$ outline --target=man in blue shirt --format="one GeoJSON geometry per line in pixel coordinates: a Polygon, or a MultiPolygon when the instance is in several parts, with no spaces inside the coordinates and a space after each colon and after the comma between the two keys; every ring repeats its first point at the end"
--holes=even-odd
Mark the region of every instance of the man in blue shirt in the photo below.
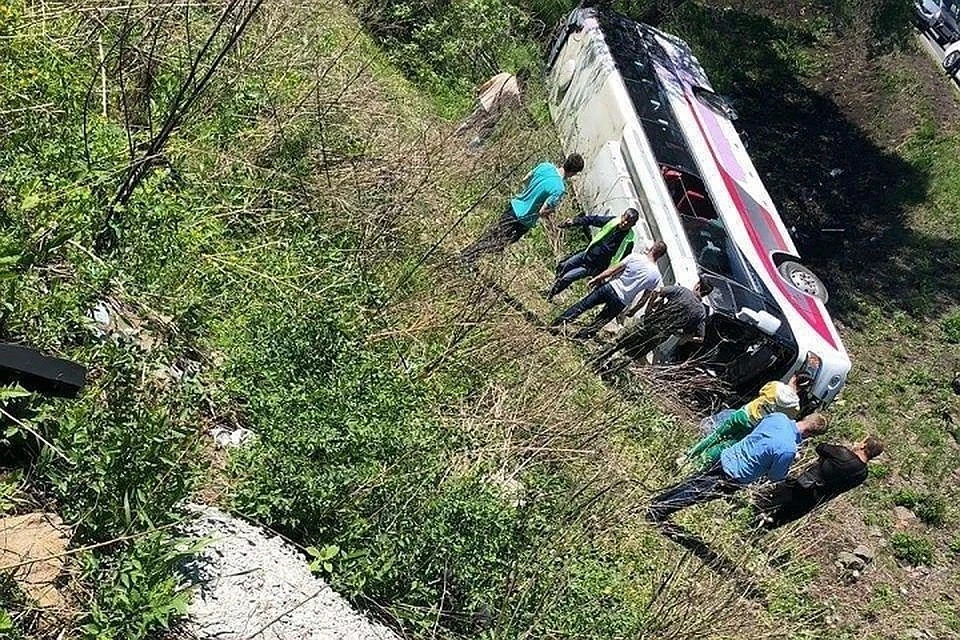
{"type": "Polygon", "coordinates": [[[565,192],[565,181],[583,170],[584,164],[583,158],[577,153],[568,155],[561,167],[547,162],[540,163],[527,175],[525,189],[509,201],[508,205],[498,221],[484,232],[480,238],[461,252],[460,256],[464,261],[472,262],[486,253],[500,253],[510,244],[515,243],[534,227],[541,216],[547,218],[558,206],[565,192]]]}
{"type": "Polygon", "coordinates": [[[827,422],[823,414],[815,413],[795,422],[782,413],[772,413],[759,422],[753,431],[739,442],[723,451],[719,460],[707,470],[696,473],[655,497],[646,514],[649,520],[661,522],[677,511],[698,504],[704,503],[732,493],[749,484],[765,478],[775,482],[785,478],[796,456],[798,445],[803,439],[825,433],[827,429],[827,422]]]}

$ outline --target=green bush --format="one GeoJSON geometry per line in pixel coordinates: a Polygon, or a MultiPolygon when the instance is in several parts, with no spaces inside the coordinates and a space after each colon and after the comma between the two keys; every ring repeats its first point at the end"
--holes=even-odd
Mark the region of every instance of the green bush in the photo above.
{"type": "Polygon", "coordinates": [[[960,537],[954,537],[950,542],[948,547],[952,554],[960,554],[960,537]]]}
{"type": "Polygon", "coordinates": [[[7,640],[20,640],[26,637],[25,632],[30,630],[25,628],[25,621],[34,621],[37,617],[35,612],[30,612],[33,608],[10,575],[5,573],[0,573],[0,638],[7,640]]]}
{"type": "Polygon", "coordinates": [[[960,312],[953,312],[945,317],[941,322],[941,328],[947,342],[954,344],[960,343],[960,312]]]}
{"type": "Polygon", "coordinates": [[[933,548],[931,543],[925,538],[915,535],[903,532],[898,532],[891,537],[891,544],[895,558],[902,562],[913,566],[926,565],[931,565],[933,562],[933,548]]]}
{"type": "Polygon", "coordinates": [[[917,492],[910,489],[903,489],[894,494],[894,503],[899,506],[903,506],[912,510],[920,520],[930,525],[939,525],[944,522],[946,515],[946,505],[943,498],[937,495],[926,493],[917,492]]]}
{"type": "Polygon", "coordinates": [[[870,478],[883,479],[888,477],[892,474],[889,466],[882,463],[872,462],[868,467],[868,475],[870,478]]]}
{"type": "Polygon", "coordinates": [[[158,633],[169,628],[173,621],[185,614],[191,594],[178,583],[176,568],[196,550],[184,541],[179,541],[166,534],[155,532],[137,540],[128,547],[114,554],[103,556],[88,553],[81,558],[85,577],[97,586],[95,597],[79,629],[84,640],[145,640],[158,637],[158,633]]]}
{"type": "Polygon", "coordinates": [[[439,401],[396,366],[393,347],[367,347],[361,339],[364,329],[356,323],[357,303],[344,296],[330,303],[304,301],[287,311],[254,312],[245,322],[232,324],[221,345],[230,357],[223,371],[223,387],[242,399],[258,441],[233,455],[231,469],[238,480],[233,499],[237,508],[316,548],[334,545],[341,550],[329,560],[334,585],[348,595],[406,605],[397,612],[407,625],[430,625],[436,620],[431,608],[445,598],[444,608],[462,612],[467,618],[444,620],[445,624],[470,628],[472,618],[497,609],[515,560],[528,546],[532,523],[475,472],[449,475],[450,456],[463,443],[428,420],[425,409],[439,401]]]}
{"type": "Polygon", "coordinates": [[[38,466],[43,481],[59,503],[66,520],[77,524],[81,539],[105,540],[128,533],[132,528],[143,529],[170,522],[175,516],[174,506],[185,498],[193,485],[195,460],[198,443],[192,396],[179,397],[147,383],[142,389],[143,367],[131,347],[108,343],[101,347],[97,361],[109,371],[105,378],[93,384],[81,401],[49,402],[41,406],[36,421],[59,450],[67,452],[69,462],[46,448],[38,466]]]}
{"type": "Polygon", "coordinates": [[[507,0],[412,0],[377,2],[366,0],[350,0],[352,5],[362,17],[365,25],[393,63],[431,93],[446,97],[452,110],[463,111],[472,99],[474,85],[492,74],[505,69],[515,71],[522,66],[533,70],[537,65],[537,50],[524,37],[530,26],[530,15],[515,3],[507,0]]]}

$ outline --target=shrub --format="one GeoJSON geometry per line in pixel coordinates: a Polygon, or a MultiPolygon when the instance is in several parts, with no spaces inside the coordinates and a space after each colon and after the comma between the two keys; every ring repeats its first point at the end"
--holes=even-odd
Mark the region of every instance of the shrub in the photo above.
{"type": "Polygon", "coordinates": [[[5,573],[0,573],[0,638],[7,640],[20,640],[26,637],[24,632],[29,630],[30,623],[38,618],[34,609],[20,590],[11,576],[5,573]]]}
{"type": "Polygon", "coordinates": [[[303,302],[298,309],[255,314],[229,331],[229,363],[224,370],[224,387],[242,397],[258,441],[234,454],[230,467],[238,479],[233,499],[239,509],[316,548],[339,548],[327,561],[333,584],[347,595],[362,596],[385,604],[402,603],[398,616],[413,627],[435,623],[437,602],[466,616],[443,621],[446,626],[472,630],[471,625],[497,609],[515,560],[528,543],[534,517],[522,515],[473,469],[449,474],[449,457],[459,441],[427,420],[423,407],[435,406],[438,399],[396,367],[393,348],[364,345],[361,328],[352,318],[358,311],[347,295],[329,306],[324,302],[303,302]]]}
{"type": "Polygon", "coordinates": [[[155,532],[137,540],[130,546],[110,556],[84,555],[82,561],[85,577],[98,587],[93,601],[79,630],[85,640],[144,640],[157,637],[159,631],[167,629],[176,618],[185,614],[190,595],[189,591],[179,585],[175,570],[181,562],[195,551],[184,541],[177,541],[165,533],[155,532]]]}
{"type": "Polygon", "coordinates": [[[891,473],[890,467],[882,463],[872,462],[868,467],[868,475],[870,478],[883,479],[889,477],[891,473]]]}
{"type": "Polygon", "coordinates": [[[941,322],[941,328],[944,334],[946,341],[955,344],[960,343],[960,312],[955,311],[946,316],[941,322]]]}
{"type": "Polygon", "coordinates": [[[894,503],[899,506],[903,506],[912,510],[920,520],[929,525],[939,525],[944,522],[946,515],[946,505],[942,497],[933,494],[919,493],[909,489],[901,489],[894,497],[894,503]]]}
{"type": "Polygon", "coordinates": [[[108,343],[103,349],[99,363],[111,372],[106,378],[93,384],[81,401],[48,403],[41,406],[36,419],[59,449],[69,453],[69,462],[47,449],[38,463],[47,488],[57,499],[66,520],[78,524],[80,539],[106,540],[127,533],[133,528],[142,529],[170,522],[175,516],[174,506],[186,497],[193,484],[197,445],[194,414],[188,398],[177,398],[148,383],[141,389],[142,366],[128,348],[108,343]]]}
{"type": "Polygon", "coordinates": [[[926,539],[922,537],[903,532],[898,532],[891,537],[891,544],[895,558],[902,562],[913,566],[926,565],[931,565],[933,561],[933,549],[931,543],[926,539]]]}
{"type": "Polygon", "coordinates": [[[952,554],[960,554],[960,537],[954,537],[950,542],[948,547],[952,554]]]}
{"type": "Polygon", "coordinates": [[[503,68],[534,67],[537,63],[536,48],[526,43],[523,37],[529,28],[530,16],[515,3],[505,0],[429,0],[373,2],[367,0],[352,0],[366,27],[378,41],[387,55],[401,70],[436,94],[459,95],[461,101],[472,96],[472,85],[503,68]]]}

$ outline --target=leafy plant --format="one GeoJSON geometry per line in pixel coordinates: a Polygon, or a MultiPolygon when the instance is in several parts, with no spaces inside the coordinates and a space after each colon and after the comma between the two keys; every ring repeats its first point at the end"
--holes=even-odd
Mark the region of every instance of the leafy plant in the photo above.
{"type": "Polygon", "coordinates": [[[899,506],[903,506],[912,510],[922,522],[932,525],[939,525],[944,522],[946,515],[946,504],[942,497],[934,494],[917,492],[910,489],[902,489],[894,495],[894,503],[899,506]]]}
{"type": "Polygon", "coordinates": [[[176,569],[182,561],[196,552],[196,547],[161,532],[155,532],[138,539],[130,546],[112,555],[103,556],[88,554],[83,558],[84,576],[99,587],[79,631],[86,640],[145,640],[156,637],[158,632],[168,629],[175,620],[185,614],[191,594],[178,583],[176,569]]]}
{"type": "Polygon", "coordinates": [[[933,548],[931,543],[925,538],[905,532],[898,532],[891,537],[891,544],[894,556],[900,561],[913,566],[925,565],[929,565],[933,563],[933,548]]]}
{"type": "Polygon", "coordinates": [[[25,596],[19,588],[11,575],[4,573],[0,575],[0,638],[12,640],[20,640],[26,637],[26,633],[30,631],[31,623],[37,618],[36,613],[29,604],[25,596]]]}
{"type": "Polygon", "coordinates": [[[195,478],[190,466],[199,441],[191,424],[192,408],[178,405],[176,398],[138,388],[141,372],[128,346],[112,345],[104,349],[104,363],[111,367],[111,377],[103,387],[89,390],[99,396],[98,401],[66,404],[45,404],[34,421],[47,431],[57,448],[70,452],[68,461],[46,449],[38,464],[51,492],[58,497],[67,518],[77,523],[81,537],[103,540],[122,535],[133,527],[148,528],[169,522],[175,517],[174,506],[188,494],[195,478]]]}
{"type": "Polygon", "coordinates": [[[340,554],[340,548],[336,545],[326,545],[319,549],[313,546],[306,547],[305,551],[311,559],[309,566],[310,570],[315,573],[323,572],[330,575],[333,571],[333,559],[340,554]]]}
{"type": "Polygon", "coordinates": [[[952,344],[956,344],[960,343],[960,311],[954,311],[947,315],[941,322],[941,328],[944,334],[945,339],[952,344]]]}
{"type": "Polygon", "coordinates": [[[950,542],[948,546],[949,550],[954,554],[960,554],[960,537],[954,537],[950,542]]]}

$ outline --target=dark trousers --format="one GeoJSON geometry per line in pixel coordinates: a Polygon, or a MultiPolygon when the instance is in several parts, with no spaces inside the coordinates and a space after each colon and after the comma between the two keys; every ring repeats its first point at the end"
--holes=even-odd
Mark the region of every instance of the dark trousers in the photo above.
{"type": "Polygon", "coordinates": [[[591,324],[577,332],[575,337],[584,339],[592,337],[606,324],[617,316],[625,307],[624,303],[616,293],[612,286],[608,283],[596,288],[586,296],[563,312],[560,316],[553,321],[552,326],[558,326],[562,324],[571,322],[591,308],[602,305],[604,306],[591,324]]]}
{"type": "Polygon", "coordinates": [[[588,258],[587,251],[572,254],[557,266],[557,276],[548,295],[548,299],[558,295],[576,281],[589,276],[594,276],[602,272],[604,268],[588,258]]]}
{"type": "Polygon", "coordinates": [[[794,521],[813,511],[819,505],[827,501],[830,496],[825,496],[815,487],[804,487],[799,485],[794,478],[786,480],[766,487],[755,496],[754,503],[758,512],[766,516],[762,524],[767,528],[773,529],[794,521]]]}
{"type": "Polygon", "coordinates": [[[461,252],[460,257],[465,260],[472,261],[487,253],[501,253],[508,245],[517,242],[530,229],[518,220],[513,211],[512,206],[508,203],[507,207],[497,222],[490,227],[472,244],[461,252]]]}
{"type": "Polygon", "coordinates": [[[695,473],[680,483],[671,487],[655,497],[647,511],[647,519],[661,523],[674,513],[688,507],[708,502],[733,493],[743,486],[731,479],[722,468],[721,462],[717,461],[714,465],[703,471],[695,473]]]}
{"type": "Polygon", "coordinates": [[[596,356],[595,365],[599,370],[611,372],[631,360],[641,360],[651,350],[661,343],[674,332],[680,328],[674,324],[664,323],[654,313],[652,317],[644,316],[640,322],[618,333],[615,340],[607,346],[596,356]],[[619,366],[614,366],[615,356],[620,353],[619,366]]]}

